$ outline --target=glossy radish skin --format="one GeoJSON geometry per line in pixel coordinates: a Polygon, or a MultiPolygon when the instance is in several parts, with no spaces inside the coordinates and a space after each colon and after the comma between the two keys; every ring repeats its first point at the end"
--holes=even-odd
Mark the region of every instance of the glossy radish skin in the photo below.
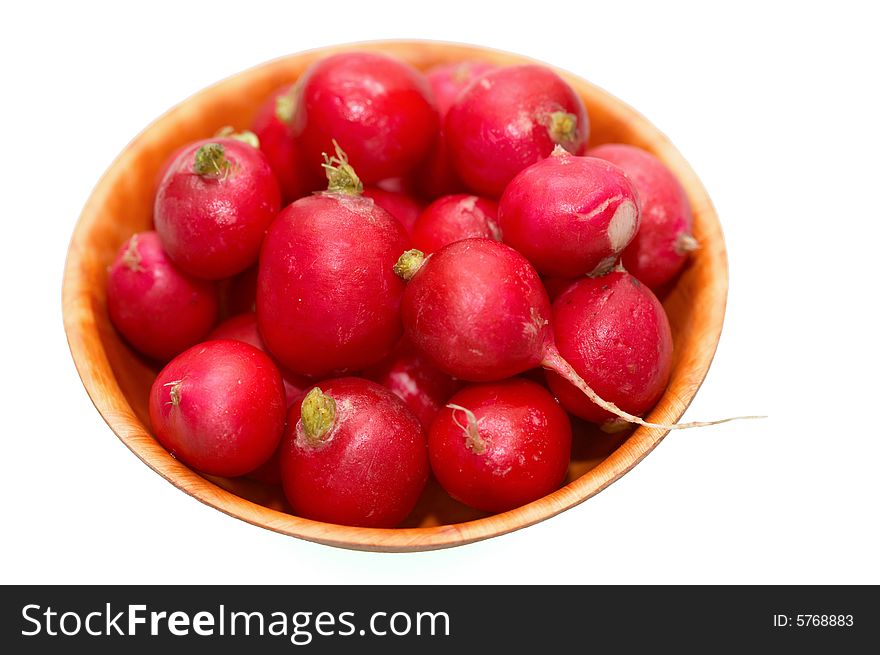
{"type": "MultiPolygon", "coordinates": [[[[560,353],[592,388],[603,398],[631,414],[640,415],[651,409],[661,397],[667,385],[671,369],[673,348],[670,326],[664,309],[652,292],[631,275],[622,271],[616,271],[598,278],[584,278],[573,285],[553,303],[553,319],[556,343],[560,353]]],[[[615,416],[591,402],[577,389],[554,373],[547,372],[550,387],[567,410],[580,417],[596,423],[618,422],[615,416]]]]}
{"type": "Polygon", "coordinates": [[[636,147],[623,144],[606,144],[590,150],[588,155],[609,161],[621,168],[632,181],[638,192],[641,202],[641,225],[635,237],[623,253],[623,263],[627,270],[643,283],[656,290],[672,280],[684,266],[690,252],[698,246],[692,235],[693,216],[685,191],[671,171],[655,155],[636,147]]]}
{"type": "Polygon", "coordinates": [[[394,272],[393,267],[401,251],[408,247],[409,240],[402,225],[372,200],[361,196],[358,184],[350,181],[341,184],[345,189],[305,197],[289,205],[272,224],[265,238],[260,259],[257,295],[257,314],[260,332],[269,350],[284,367],[298,374],[319,377],[358,370],[382,360],[393,348],[401,336],[400,305],[405,284],[394,272]]]}
{"type": "Polygon", "coordinates": [[[564,480],[569,465],[572,434],[569,418],[549,392],[538,384],[525,379],[515,378],[506,381],[470,386],[456,394],[434,422],[429,433],[429,451],[432,470],[439,483],[454,498],[470,506],[489,512],[503,512],[536,500],[558,489],[564,480]]]}
{"type": "MultiPolygon", "coordinates": [[[[220,324],[208,335],[208,339],[231,339],[246,343],[264,352],[268,352],[258,329],[257,319],[254,312],[247,312],[227,319],[220,324]]],[[[303,376],[292,373],[279,366],[279,371],[282,376],[287,407],[293,403],[313,383],[303,376]]]]}
{"type": "Polygon", "coordinates": [[[107,307],[112,322],[126,340],[137,350],[143,354],[161,361],[166,361],[203,339],[217,320],[219,305],[217,288],[214,283],[195,278],[179,270],[165,253],[155,231],[137,233],[123,244],[108,271],[107,290],[107,307]]]}
{"type": "Polygon", "coordinates": [[[383,385],[403,400],[422,425],[427,430],[440,410],[444,407],[449,398],[459,389],[460,383],[434,366],[404,339],[387,359],[363,372],[364,377],[383,385]]]}
{"type": "Polygon", "coordinates": [[[490,239],[474,238],[455,242],[430,255],[408,282],[403,300],[402,315],[406,337],[440,369],[461,380],[476,381],[501,380],[540,365],[551,336],[549,325],[550,304],[539,278],[528,261],[510,247],[490,239]]]}
{"type": "Polygon", "coordinates": [[[485,237],[500,241],[501,235],[497,222],[498,206],[494,201],[472,195],[459,194],[441,197],[425,208],[415,225],[412,234],[414,247],[428,254],[456,241],[468,238],[485,237]]]}
{"type": "MultiPolygon", "coordinates": [[[[606,310],[584,303],[574,306],[584,311],[554,311],[554,328],[550,328],[550,303],[540,279],[528,260],[508,246],[482,237],[452,243],[426,258],[418,250],[406,251],[398,260],[394,271],[409,282],[403,299],[402,314],[406,337],[440,369],[458,379],[472,381],[497,381],[539,366],[554,372],[579,390],[583,397],[617,418],[602,425],[608,429],[618,429],[625,422],[664,430],[683,429],[719,424],[744,417],[670,424],[648,422],[598,393],[558,349],[553,332],[564,346],[569,357],[585,359],[591,355],[582,348],[591,341],[583,326],[606,310]]],[[[607,325],[607,337],[616,328],[619,342],[625,345],[631,336],[632,351],[626,359],[612,352],[604,357],[605,364],[618,358],[626,371],[614,386],[624,390],[624,401],[650,398],[653,405],[661,395],[670,371],[671,333],[663,309],[650,291],[629,275],[626,282],[643,295],[626,303],[629,290],[612,301],[610,294],[605,301],[609,308],[617,307],[607,325]]],[[[574,291],[587,284],[615,284],[619,291],[623,285],[612,276],[599,280],[584,278],[556,300],[558,306],[568,298],[579,298],[574,291]]]]}
{"type": "Polygon", "coordinates": [[[279,211],[281,201],[279,187],[268,161],[260,151],[248,144],[234,138],[220,138],[196,143],[182,152],[169,169],[156,194],[154,216],[156,228],[166,252],[181,269],[192,275],[208,279],[219,279],[237,274],[255,263],[266,228],[279,211]]]}
{"type": "Polygon", "coordinates": [[[475,60],[449,63],[433,67],[426,72],[425,76],[432,90],[441,117],[445,117],[451,107],[463,91],[473,82],[485,73],[498,68],[494,64],[475,60]]]}
{"type": "Polygon", "coordinates": [[[274,92],[259,108],[252,124],[252,130],[259,139],[260,149],[266,157],[280,185],[285,205],[322,187],[323,176],[317,173],[314,167],[307,167],[294,141],[291,127],[293,117],[295,98],[294,85],[285,85],[274,92]]]}
{"type": "MultiPolygon", "coordinates": [[[[619,408],[596,393],[560,353],[555,344],[550,326],[550,303],[540,279],[534,269],[524,257],[507,245],[483,238],[474,238],[453,243],[426,258],[417,249],[403,253],[395,266],[395,272],[409,282],[403,300],[402,313],[406,336],[424,355],[442,370],[458,379],[472,381],[494,381],[522,373],[538,366],[554,371],[574,385],[589,399],[626,422],[667,429],[682,429],[717,423],[697,422],[671,425],[650,423],[619,408]]],[[[575,330],[576,326],[565,323],[555,328],[559,334],[575,330]]]]}
{"type": "Polygon", "coordinates": [[[208,339],[228,339],[240,341],[248,344],[266,353],[266,348],[259,333],[255,314],[252,312],[247,312],[228,318],[211,331],[208,339]]]}
{"type": "Polygon", "coordinates": [[[637,191],[624,172],[609,162],[596,158],[574,156],[558,148],[551,156],[523,170],[507,186],[499,204],[499,222],[504,241],[522,253],[542,275],[564,277],[601,274],[611,269],[625,247],[631,242],[639,227],[639,203],[637,191]]]}
{"type": "Polygon", "coordinates": [[[453,104],[446,117],[444,128],[454,168],[466,185],[480,195],[498,198],[511,179],[524,169],[548,156],[558,144],[573,154],[581,154],[586,146],[589,129],[587,114],[582,101],[570,86],[549,68],[536,65],[521,65],[498,68],[483,75],[466,89],[453,104]]]}
{"type": "Polygon", "coordinates": [[[391,528],[399,524],[413,509],[426,483],[429,468],[425,433],[418,421],[397,396],[380,385],[360,378],[340,378],[323,382],[290,408],[281,457],[283,489],[294,513],[309,519],[353,526],[391,528]]]}
{"type": "Polygon", "coordinates": [[[149,406],[151,423],[157,440],[175,457],[189,466],[208,474],[233,477],[249,473],[269,460],[279,443],[284,430],[285,408],[283,385],[278,370],[266,354],[247,344],[231,340],[216,340],[205,342],[191,348],[175,358],[160,372],[151,389],[149,406]]]}
{"type": "Polygon", "coordinates": [[[407,232],[410,236],[415,223],[422,211],[421,203],[406,193],[387,190],[377,187],[364,189],[363,196],[372,199],[378,205],[401,223],[407,232]]]}
{"type": "MultiPolygon", "coordinates": [[[[453,168],[448,151],[448,145],[443,128],[430,153],[413,175],[413,179],[420,193],[429,198],[464,192],[465,186],[453,168]]],[[[431,87],[440,113],[441,126],[450,107],[467,86],[484,73],[497,67],[486,62],[472,61],[466,61],[446,64],[430,69],[425,75],[431,87]]]]}
{"type": "Polygon", "coordinates": [[[427,82],[421,74],[407,64],[377,53],[349,52],[324,58],[312,65],[300,81],[293,124],[293,132],[307,162],[318,171],[323,152],[332,153],[334,138],[348,154],[352,164],[365,184],[371,184],[383,179],[406,176],[428,153],[439,131],[439,118],[427,82]]]}

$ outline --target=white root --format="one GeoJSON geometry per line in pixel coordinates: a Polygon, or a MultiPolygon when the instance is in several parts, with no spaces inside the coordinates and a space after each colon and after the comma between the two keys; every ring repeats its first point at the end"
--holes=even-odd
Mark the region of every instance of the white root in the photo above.
{"type": "Polygon", "coordinates": [[[713,421],[696,421],[692,422],[667,424],[648,422],[639,417],[622,410],[614,404],[601,398],[554,348],[546,354],[542,366],[557,373],[580,389],[591,401],[603,409],[630,423],[646,427],[667,430],[686,429],[716,425],[736,420],[757,419],[766,418],[766,416],[743,416],[731,417],[713,421]]]}

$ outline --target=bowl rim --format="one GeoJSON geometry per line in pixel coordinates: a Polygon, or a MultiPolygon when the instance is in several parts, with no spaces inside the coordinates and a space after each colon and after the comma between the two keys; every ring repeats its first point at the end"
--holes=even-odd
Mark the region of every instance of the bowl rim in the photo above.
{"type": "Polygon", "coordinates": [[[112,172],[126,163],[129,152],[141,138],[168,119],[175,111],[193,101],[211,96],[252,74],[296,59],[321,57],[349,50],[367,50],[394,54],[414,49],[455,51],[459,59],[486,57],[520,63],[533,63],[547,66],[623,114],[662,160],[672,168],[686,190],[701,232],[711,237],[715,248],[707,263],[713,284],[700,292],[710,294],[701,301],[710,305],[701,328],[704,342],[688,370],[689,398],[674,397],[663,411],[656,407],[647,417],[649,421],[667,423],[680,420],[706,376],[719,342],[725,312],[728,283],[727,257],[718,216],[700,180],[668,138],[636,110],[609,93],[578,76],[544,62],[510,52],[468,44],[425,40],[376,40],[333,45],[294,53],[253,66],[198,91],[162,114],[137,135],[110,164],[93,189],[74,228],[65,263],[62,291],[62,310],[65,332],[76,369],[91,401],[109,427],[140,460],[179,489],[203,503],[243,521],[287,535],[332,546],[361,550],[392,552],[432,550],[471,543],[522,529],[554,516],[591,498],[632,469],[662,441],[668,430],[639,427],[621,445],[597,465],[552,494],[510,511],[460,523],[418,528],[362,528],[312,521],[254,503],[222,488],[179,462],[160,446],[136,416],[120,390],[104,349],[97,353],[87,346],[88,337],[97,333],[95,312],[88,301],[88,287],[79,272],[86,251],[82,237],[99,217],[100,202],[112,186],[112,172]]]}

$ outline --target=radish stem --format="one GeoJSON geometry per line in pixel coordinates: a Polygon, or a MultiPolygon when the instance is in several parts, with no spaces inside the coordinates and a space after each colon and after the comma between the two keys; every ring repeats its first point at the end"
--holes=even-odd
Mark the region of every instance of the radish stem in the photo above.
{"type": "Polygon", "coordinates": [[[411,249],[404,252],[393,266],[393,272],[405,281],[409,281],[421,267],[424,263],[426,258],[424,253],[417,249],[411,249]]]}
{"type": "Polygon", "coordinates": [[[313,446],[321,445],[325,436],[333,427],[336,417],[336,401],[331,397],[324,394],[320,388],[315,387],[305,397],[301,406],[301,422],[304,434],[309,444],[313,446]]]}
{"type": "Polygon", "coordinates": [[[334,138],[333,143],[336,153],[332,157],[323,152],[324,162],[322,166],[325,170],[328,181],[328,191],[334,193],[341,193],[349,195],[360,195],[363,191],[363,185],[353,168],[349,163],[347,155],[334,138]]]}
{"type": "Polygon", "coordinates": [[[559,144],[572,143],[575,139],[577,132],[577,116],[571,113],[560,111],[549,114],[547,124],[547,130],[553,142],[559,144]]]}
{"type": "Polygon", "coordinates": [[[225,149],[220,143],[208,143],[199,148],[196,154],[193,169],[195,173],[203,177],[221,178],[225,178],[229,170],[231,165],[229,161],[225,156],[225,149]]]}

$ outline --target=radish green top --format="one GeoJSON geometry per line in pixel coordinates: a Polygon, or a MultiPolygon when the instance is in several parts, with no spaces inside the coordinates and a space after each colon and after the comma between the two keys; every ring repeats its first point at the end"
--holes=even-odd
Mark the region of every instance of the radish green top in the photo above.
{"type": "Polygon", "coordinates": [[[336,403],[333,398],[323,393],[320,388],[316,387],[307,393],[302,403],[301,410],[301,417],[302,427],[306,437],[311,445],[317,445],[323,441],[323,437],[332,429],[336,416],[336,403]]]}
{"type": "Polygon", "coordinates": [[[363,184],[353,168],[349,163],[348,157],[334,139],[335,156],[329,156],[323,152],[324,160],[323,166],[328,180],[328,191],[352,195],[361,195],[363,191],[363,184]]]}

